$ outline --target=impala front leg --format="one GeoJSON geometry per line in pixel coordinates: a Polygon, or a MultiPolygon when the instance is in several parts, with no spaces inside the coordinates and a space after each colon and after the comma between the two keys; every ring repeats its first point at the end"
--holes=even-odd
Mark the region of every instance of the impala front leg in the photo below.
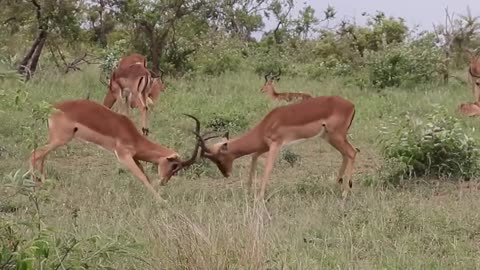
{"type": "Polygon", "coordinates": [[[263,200],[265,193],[266,186],[268,182],[276,160],[280,150],[281,145],[278,143],[272,143],[270,146],[267,159],[266,165],[264,169],[264,174],[263,178],[259,195],[259,198],[263,200]]]}
{"type": "Polygon", "coordinates": [[[150,181],[147,176],[143,173],[141,168],[137,165],[137,162],[133,159],[131,155],[125,154],[118,154],[117,152],[118,160],[125,166],[140,180],[155,197],[158,200],[162,202],[166,202],[155,190],[153,186],[150,183],[150,181]]]}
{"type": "Polygon", "coordinates": [[[252,191],[253,189],[253,178],[255,177],[257,165],[258,157],[261,155],[258,153],[254,153],[252,156],[251,164],[248,181],[247,180],[247,184],[249,191],[252,191]]]}

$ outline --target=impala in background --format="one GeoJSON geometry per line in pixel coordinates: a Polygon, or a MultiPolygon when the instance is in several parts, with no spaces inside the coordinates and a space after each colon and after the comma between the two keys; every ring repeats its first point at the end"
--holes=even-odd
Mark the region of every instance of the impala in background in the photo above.
{"type": "Polygon", "coordinates": [[[276,74],[272,74],[272,72],[269,73],[265,75],[265,82],[262,88],[261,87],[261,91],[265,93],[274,101],[286,101],[288,102],[300,100],[305,100],[313,97],[309,94],[305,93],[300,93],[290,92],[280,93],[276,91],[275,86],[275,81],[279,81],[280,79],[281,70],[276,74]]]}
{"type": "Polygon", "coordinates": [[[121,59],[118,66],[111,75],[107,93],[104,99],[103,104],[110,109],[118,99],[122,103],[123,111],[128,117],[130,108],[140,108],[142,131],[144,135],[148,135],[149,131],[148,124],[148,106],[154,102],[165,88],[163,80],[163,71],[159,78],[151,76],[154,73],[147,69],[146,64],[146,60],[144,56],[137,54],[133,54],[121,59]]]}

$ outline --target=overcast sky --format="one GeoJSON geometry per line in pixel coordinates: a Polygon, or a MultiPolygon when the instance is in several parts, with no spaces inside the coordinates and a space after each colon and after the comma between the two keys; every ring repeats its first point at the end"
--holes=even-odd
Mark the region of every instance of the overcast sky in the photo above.
{"type": "MultiPolygon", "coordinates": [[[[442,23],[444,20],[445,8],[448,7],[449,11],[462,14],[466,14],[467,6],[469,6],[473,16],[480,16],[480,0],[294,0],[296,8],[296,12],[306,5],[311,5],[316,11],[316,16],[321,18],[323,11],[329,4],[335,8],[337,12],[336,16],[337,20],[348,19],[352,21],[355,17],[355,21],[362,25],[366,20],[360,15],[364,12],[372,14],[377,10],[382,11],[388,16],[403,17],[409,26],[419,25],[420,29],[431,30],[433,23],[442,23]]],[[[266,29],[272,29],[273,22],[266,22],[266,29]]]]}

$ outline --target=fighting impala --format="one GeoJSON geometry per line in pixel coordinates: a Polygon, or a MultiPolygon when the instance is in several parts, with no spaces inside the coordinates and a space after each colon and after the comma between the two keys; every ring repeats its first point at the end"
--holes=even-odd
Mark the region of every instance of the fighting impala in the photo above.
{"type": "Polygon", "coordinates": [[[341,153],[343,160],[337,176],[337,182],[343,185],[342,198],[346,198],[352,186],[352,177],[356,155],[359,150],[353,147],[347,139],[347,133],[355,116],[355,107],[350,101],[338,96],[323,96],[308,99],[302,102],[278,107],[269,112],[254,128],[237,138],[231,139],[217,143],[210,147],[206,146],[205,141],[209,139],[196,133],[197,137],[201,140],[201,155],[215,163],[224,176],[228,177],[231,173],[234,160],[243,156],[251,155],[251,166],[247,184],[251,189],[258,157],[267,153],[266,162],[259,197],[264,198],[266,186],[268,182],[277,157],[281,148],[286,145],[306,139],[320,136],[341,153]]]}
{"type": "Polygon", "coordinates": [[[110,109],[118,99],[123,105],[123,111],[126,115],[130,114],[130,108],[140,108],[142,131],[144,135],[148,135],[149,131],[148,126],[148,106],[159,97],[160,92],[164,91],[165,86],[163,82],[163,71],[159,78],[152,77],[152,72],[146,68],[146,61],[144,57],[138,54],[132,54],[120,60],[118,67],[114,71],[111,76],[107,93],[104,99],[103,104],[110,109]]]}
{"type": "MultiPolygon", "coordinates": [[[[86,100],[74,100],[57,103],[53,105],[56,110],[48,120],[48,144],[33,151],[30,160],[30,168],[33,173],[38,169],[43,177],[44,160],[48,153],[68,143],[74,138],[95,144],[100,147],[115,154],[119,162],[129,169],[157,198],[162,200],[151,184],[150,180],[146,175],[140,161],[144,161],[156,164],[158,168],[158,173],[161,178],[160,184],[166,184],[178,171],[191,165],[195,162],[201,142],[198,138],[191,158],[182,161],[178,153],[150,140],[139,132],[129,118],[121,114],[114,112],[103,106],[94,102],[86,100]]],[[[196,132],[200,132],[200,123],[196,118],[190,115],[185,115],[195,120],[196,124],[196,132]]]]}
{"type": "Polygon", "coordinates": [[[301,93],[289,92],[281,93],[277,92],[275,88],[274,81],[279,81],[280,79],[281,70],[276,74],[272,74],[272,72],[269,73],[265,75],[265,82],[262,88],[261,87],[261,91],[267,94],[274,101],[286,101],[288,102],[298,100],[303,100],[308,99],[312,97],[310,94],[305,93],[301,93]]]}

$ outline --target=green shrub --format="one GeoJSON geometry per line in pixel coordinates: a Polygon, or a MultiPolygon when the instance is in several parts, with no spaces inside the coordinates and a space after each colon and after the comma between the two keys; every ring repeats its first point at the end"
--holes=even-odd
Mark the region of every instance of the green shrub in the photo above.
{"type": "Polygon", "coordinates": [[[291,167],[293,167],[301,160],[301,156],[288,149],[282,149],[280,153],[280,160],[283,161],[287,162],[291,167]]]}
{"type": "Polygon", "coordinates": [[[458,120],[441,109],[438,108],[423,119],[417,119],[407,114],[402,118],[397,118],[393,119],[394,124],[383,127],[383,135],[386,138],[381,141],[383,150],[383,154],[389,165],[390,170],[389,177],[391,181],[397,182],[402,179],[416,177],[457,177],[467,180],[479,172],[479,162],[480,153],[478,149],[478,144],[467,133],[461,126],[458,120]]]}
{"type": "Polygon", "coordinates": [[[366,70],[369,75],[369,81],[372,86],[379,88],[405,86],[409,86],[432,81],[436,78],[437,72],[437,68],[441,59],[441,55],[439,49],[435,47],[429,38],[424,39],[407,45],[403,44],[395,44],[388,46],[383,51],[369,52],[366,53],[366,70]]]}
{"type": "Polygon", "coordinates": [[[216,114],[207,122],[206,127],[215,131],[242,131],[248,126],[248,122],[244,115],[239,113],[232,113],[228,115],[224,114],[220,115],[216,114]]]}

